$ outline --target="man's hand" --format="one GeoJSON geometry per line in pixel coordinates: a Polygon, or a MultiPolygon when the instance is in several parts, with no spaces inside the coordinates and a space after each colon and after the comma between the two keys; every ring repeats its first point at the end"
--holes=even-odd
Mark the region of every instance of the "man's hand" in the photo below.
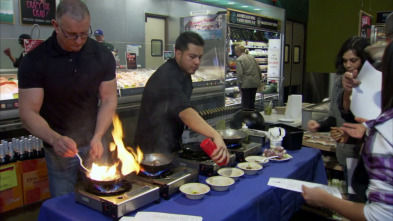
{"type": "Polygon", "coordinates": [[[3,53],[9,57],[10,57],[11,53],[10,48],[6,48],[3,52],[5,52],[3,53]]]}
{"type": "Polygon", "coordinates": [[[225,165],[228,163],[229,159],[229,153],[225,144],[221,136],[216,136],[218,137],[214,137],[213,140],[215,144],[217,147],[213,152],[211,156],[211,159],[217,163],[219,164],[224,163],[225,165]]]}
{"type": "Polygon", "coordinates": [[[331,134],[332,139],[336,141],[337,142],[342,143],[346,143],[348,140],[348,133],[347,135],[344,131],[337,127],[331,127],[330,136],[331,134]]]}
{"type": "Polygon", "coordinates": [[[94,136],[90,142],[90,156],[92,160],[99,158],[101,158],[101,157],[103,153],[103,147],[101,139],[94,136]]]}
{"type": "Polygon", "coordinates": [[[308,123],[308,131],[313,132],[317,132],[320,127],[320,125],[317,121],[313,120],[309,120],[308,123]]]}
{"type": "Polygon", "coordinates": [[[77,146],[74,140],[66,136],[59,136],[55,141],[53,147],[56,154],[63,157],[71,157],[75,156],[78,151],[77,146]]]}
{"type": "Polygon", "coordinates": [[[362,83],[358,80],[356,80],[356,79],[358,75],[358,70],[354,70],[351,74],[351,72],[345,72],[342,78],[342,84],[345,91],[349,93],[352,92],[352,88],[359,86],[362,83]]]}

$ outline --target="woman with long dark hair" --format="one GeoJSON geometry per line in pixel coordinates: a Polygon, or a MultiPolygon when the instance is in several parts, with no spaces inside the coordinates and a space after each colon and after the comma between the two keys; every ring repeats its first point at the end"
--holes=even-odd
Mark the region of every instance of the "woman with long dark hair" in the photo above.
{"type": "Polygon", "coordinates": [[[338,198],[319,188],[308,188],[303,185],[303,197],[309,204],[328,208],[337,212],[351,220],[391,220],[393,216],[393,86],[393,44],[389,44],[385,50],[382,62],[382,95],[381,99],[382,107],[382,112],[380,116],[374,120],[367,121],[362,124],[345,124],[341,129],[350,135],[356,138],[360,138],[366,133],[364,145],[362,151],[362,156],[369,179],[369,183],[367,191],[368,200],[366,204],[353,202],[338,198]],[[368,131],[364,134],[365,129],[368,131]]]}

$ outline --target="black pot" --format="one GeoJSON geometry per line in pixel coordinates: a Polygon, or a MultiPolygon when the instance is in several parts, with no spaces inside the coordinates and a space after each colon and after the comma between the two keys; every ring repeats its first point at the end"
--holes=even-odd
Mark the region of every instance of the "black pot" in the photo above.
{"type": "Polygon", "coordinates": [[[249,129],[264,130],[265,128],[265,122],[263,117],[258,111],[254,110],[238,110],[240,111],[236,112],[230,121],[230,128],[235,129],[241,129],[243,124],[245,124],[249,129]]]}

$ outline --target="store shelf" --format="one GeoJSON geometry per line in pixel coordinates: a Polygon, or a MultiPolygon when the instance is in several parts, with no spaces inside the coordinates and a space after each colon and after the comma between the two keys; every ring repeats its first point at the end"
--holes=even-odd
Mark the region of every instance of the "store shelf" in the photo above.
{"type": "Polygon", "coordinates": [[[343,167],[336,162],[325,162],[324,164],[325,168],[334,170],[339,171],[343,171],[343,167]]]}

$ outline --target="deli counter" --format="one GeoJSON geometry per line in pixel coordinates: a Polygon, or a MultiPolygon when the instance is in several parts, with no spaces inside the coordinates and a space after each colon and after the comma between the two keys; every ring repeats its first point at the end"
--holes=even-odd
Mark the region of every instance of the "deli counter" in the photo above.
{"type": "MultiPolygon", "coordinates": [[[[155,70],[151,69],[117,69],[116,74],[117,81],[118,103],[117,112],[122,122],[124,131],[126,136],[124,142],[129,145],[132,144],[143,90],[148,79],[155,70]]],[[[18,115],[18,90],[17,69],[0,69],[0,135],[1,139],[15,136],[24,135],[28,132],[23,129],[23,127],[18,115]]],[[[198,111],[225,106],[225,87],[222,73],[215,67],[201,67],[192,78],[194,88],[191,100],[194,109],[198,111]]]]}

